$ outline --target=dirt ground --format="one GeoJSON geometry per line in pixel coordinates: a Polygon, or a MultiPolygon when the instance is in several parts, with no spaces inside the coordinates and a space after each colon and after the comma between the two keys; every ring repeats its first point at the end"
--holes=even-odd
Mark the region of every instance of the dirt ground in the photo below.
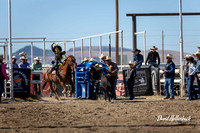
{"type": "Polygon", "coordinates": [[[178,98],[177,96],[175,100],[163,100],[163,97],[159,96],[145,96],[137,97],[132,101],[127,98],[121,97],[117,99],[119,100],[114,100],[110,103],[103,100],[89,100],[79,99],[65,98],[58,101],[54,100],[54,98],[43,98],[40,100],[35,100],[31,99],[25,100],[17,99],[13,101],[3,101],[3,104],[0,104],[0,133],[6,132],[4,133],[21,132],[19,133],[28,132],[38,133],[73,132],[101,132],[105,133],[110,132],[149,132],[147,133],[156,132],[170,132],[168,133],[177,132],[200,132],[200,100],[193,101],[189,101],[185,100],[187,98],[178,98]],[[179,115],[179,117],[186,118],[192,118],[189,120],[180,120],[168,121],[170,120],[157,121],[160,115],[164,117],[175,115],[179,115]]]}

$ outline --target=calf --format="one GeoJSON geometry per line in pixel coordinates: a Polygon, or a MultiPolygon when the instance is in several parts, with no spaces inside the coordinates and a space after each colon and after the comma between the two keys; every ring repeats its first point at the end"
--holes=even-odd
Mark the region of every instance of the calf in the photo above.
{"type": "Polygon", "coordinates": [[[107,100],[107,96],[110,103],[111,101],[111,100],[113,97],[113,91],[111,85],[111,83],[107,75],[103,75],[105,76],[102,76],[101,81],[101,87],[103,91],[105,98],[105,100],[107,100]]]}

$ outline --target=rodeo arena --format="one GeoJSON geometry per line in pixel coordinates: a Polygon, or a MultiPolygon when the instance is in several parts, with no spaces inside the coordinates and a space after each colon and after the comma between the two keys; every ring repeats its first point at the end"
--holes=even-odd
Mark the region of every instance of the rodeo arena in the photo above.
{"type": "MultiPolygon", "coordinates": [[[[8,0],[8,16],[9,36],[6,38],[0,37],[0,46],[3,54],[0,57],[0,124],[0,132],[57,132],[160,132],[200,132],[200,73],[200,43],[193,48],[193,53],[184,52],[182,16],[199,16],[200,12],[182,13],[182,1],[180,0],[179,13],[127,13],[126,16],[132,23],[132,39],[132,43],[131,58],[128,58],[127,51],[124,45],[124,31],[119,29],[117,22],[115,31],[68,40],[51,40],[46,37],[20,37],[16,38],[12,37],[11,4],[11,0],[8,0]],[[136,18],[143,17],[175,16],[179,19],[180,25],[180,50],[179,55],[171,53],[166,53],[164,49],[164,40],[161,51],[155,44],[147,48],[146,35],[148,31],[137,32],[136,18]],[[13,54],[13,48],[23,44],[30,49],[21,51],[19,50],[17,54],[13,54]],[[137,38],[140,34],[143,38],[142,49],[138,49],[137,38]],[[43,46],[42,54],[35,56],[35,53],[39,50],[34,46],[43,46]],[[181,62],[178,64],[174,62],[174,58],[178,58],[181,62]],[[51,60],[47,59],[48,56],[52,56],[51,60]],[[112,44],[115,39],[115,46],[112,44]]],[[[119,6],[117,0],[115,5],[119,6]]],[[[116,16],[118,20],[118,12],[116,16]]]]}

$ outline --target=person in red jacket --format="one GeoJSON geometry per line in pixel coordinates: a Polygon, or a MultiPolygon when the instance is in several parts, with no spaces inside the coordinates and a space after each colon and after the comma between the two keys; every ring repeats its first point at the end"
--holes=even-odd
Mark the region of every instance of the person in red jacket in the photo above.
{"type": "Polygon", "coordinates": [[[0,55],[0,104],[1,102],[1,97],[4,90],[4,81],[5,79],[8,80],[8,75],[7,77],[5,66],[3,62],[3,57],[4,56],[0,55]]]}

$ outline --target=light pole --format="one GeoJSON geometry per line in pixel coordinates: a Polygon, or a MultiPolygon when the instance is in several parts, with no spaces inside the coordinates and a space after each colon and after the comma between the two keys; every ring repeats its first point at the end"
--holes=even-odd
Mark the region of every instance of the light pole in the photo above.
{"type": "Polygon", "coordinates": [[[183,67],[184,69],[183,64],[183,30],[182,23],[183,25],[182,20],[182,0],[179,0],[179,12],[180,26],[180,67],[181,81],[180,90],[181,98],[183,96],[183,92],[184,82],[184,74],[183,71],[184,73],[183,67]]]}

